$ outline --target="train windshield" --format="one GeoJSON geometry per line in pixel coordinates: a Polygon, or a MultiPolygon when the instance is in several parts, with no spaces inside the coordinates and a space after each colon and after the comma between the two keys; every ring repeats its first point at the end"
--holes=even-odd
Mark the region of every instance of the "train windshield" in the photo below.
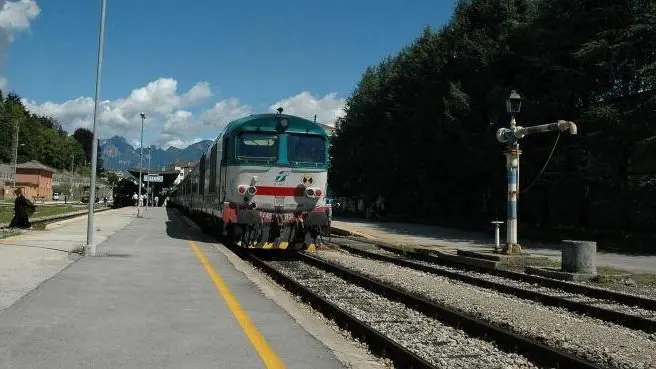
{"type": "Polygon", "coordinates": [[[326,162],[325,141],[322,136],[295,134],[290,134],[288,137],[288,159],[291,163],[298,164],[303,164],[322,165],[326,162]]]}
{"type": "Polygon", "coordinates": [[[237,160],[274,161],[276,161],[278,157],[278,143],[279,139],[278,135],[269,133],[246,132],[238,135],[237,154],[237,160]]]}

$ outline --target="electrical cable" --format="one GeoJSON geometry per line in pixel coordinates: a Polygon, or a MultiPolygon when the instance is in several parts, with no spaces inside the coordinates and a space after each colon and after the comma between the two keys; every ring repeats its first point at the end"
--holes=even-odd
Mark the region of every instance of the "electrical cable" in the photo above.
{"type": "Polygon", "coordinates": [[[535,185],[537,181],[543,173],[550,161],[557,146],[561,134],[560,130],[556,139],[549,155],[541,170],[531,183],[526,189],[522,191],[522,193],[526,193],[528,191],[535,185]]]}

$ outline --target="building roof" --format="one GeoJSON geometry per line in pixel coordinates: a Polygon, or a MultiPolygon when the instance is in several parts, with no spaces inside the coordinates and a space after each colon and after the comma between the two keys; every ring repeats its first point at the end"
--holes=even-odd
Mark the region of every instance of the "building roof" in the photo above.
{"type": "Polygon", "coordinates": [[[182,160],[177,160],[164,169],[167,171],[174,170],[175,167],[190,168],[191,168],[195,167],[198,163],[198,161],[182,160]]]}
{"type": "Polygon", "coordinates": [[[17,164],[17,169],[38,169],[51,172],[55,172],[56,171],[52,168],[43,164],[38,161],[34,160],[26,162],[19,164],[17,164]]]}

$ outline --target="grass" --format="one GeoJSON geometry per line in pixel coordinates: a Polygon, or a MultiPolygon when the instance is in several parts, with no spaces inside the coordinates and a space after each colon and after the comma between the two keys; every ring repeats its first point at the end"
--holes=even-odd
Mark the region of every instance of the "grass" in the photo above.
{"type": "MultiPolygon", "coordinates": [[[[656,274],[642,273],[636,273],[609,266],[597,266],[597,276],[586,283],[597,287],[605,288],[622,292],[633,293],[653,296],[656,292],[656,274]]],[[[501,269],[523,272],[526,266],[533,266],[550,267],[560,269],[561,262],[545,257],[536,257],[532,256],[523,258],[514,258],[498,263],[501,269]]]]}
{"type": "MultiPolygon", "coordinates": [[[[32,219],[49,216],[59,215],[77,211],[86,210],[88,207],[88,205],[81,206],[57,204],[53,205],[42,205],[36,204],[36,209],[35,213],[30,216],[30,220],[32,219]]],[[[0,223],[9,223],[14,215],[13,206],[0,206],[0,223]]],[[[104,206],[96,205],[96,208],[100,208],[104,206]]]]}
{"type": "Polygon", "coordinates": [[[9,237],[20,234],[21,232],[17,230],[11,229],[0,229],[0,239],[6,238],[9,237]]]}

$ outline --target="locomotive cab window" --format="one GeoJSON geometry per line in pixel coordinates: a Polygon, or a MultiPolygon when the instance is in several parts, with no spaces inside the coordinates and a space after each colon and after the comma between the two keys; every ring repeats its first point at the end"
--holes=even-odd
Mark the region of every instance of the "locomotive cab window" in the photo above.
{"type": "Polygon", "coordinates": [[[246,132],[240,134],[237,138],[237,147],[236,158],[239,160],[276,162],[278,155],[278,135],[269,133],[246,132]]]}
{"type": "Polygon", "coordinates": [[[288,138],[288,160],[293,163],[298,164],[306,164],[321,165],[326,163],[325,141],[323,137],[312,135],[290,134],[288,138]]]}

